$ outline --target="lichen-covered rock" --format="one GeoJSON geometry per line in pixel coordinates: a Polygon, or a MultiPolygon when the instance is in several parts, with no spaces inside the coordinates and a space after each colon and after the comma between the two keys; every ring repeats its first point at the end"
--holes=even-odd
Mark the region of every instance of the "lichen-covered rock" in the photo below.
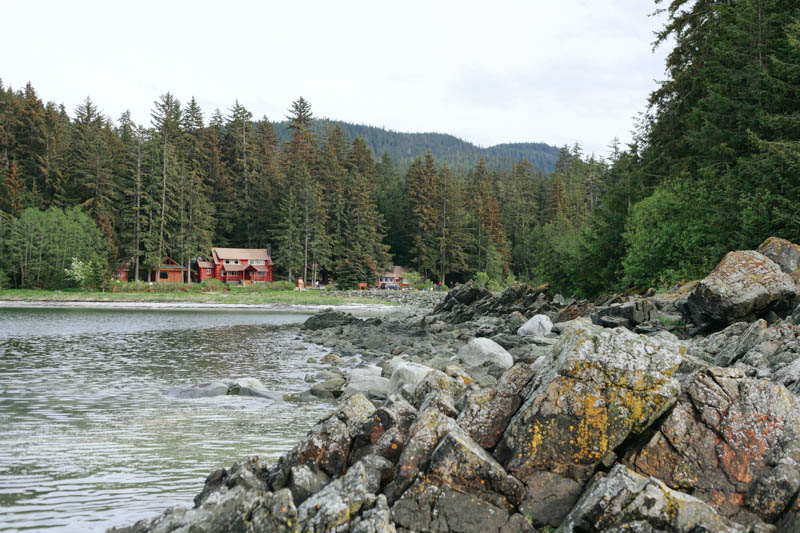
{"type": "Polygon", "coordinates": [[[465,366],[470,367],[482,366],[485,362],[495,364],[504,368],[511,368],[514,362],[512,356],[501,346],[490,339],[481,337],[471,339],[466,345],[459,349],[458,358],[465,366]]]}
{"type": "Polygon", "coordinates": [[[194,499],[195,507],[200,507],[212,494],[223,492],[237,486],[241,486],[246,490],[267,491],[268,487],[266,483],[267,466],[256,457],[249,457],[241,460],[233,464],[229,469],[223,468],[217,470],[207,477],[203,489],[194,499]]]}
{"type": "Polygon", "coordinates": [[[673,376],[681,362],[681,347],[667,340],[649,338],[621,328],[612,330],[592,325],[585,321],[576,321],[563,333],[551,359],[541,358],[532,365],[536,373],[526,401],[512,419],[495,451],[495,456],[510,473],[528,485],[528,496],[521,508],[539,524],[544,525],[540,518],[547,514],[547,524],[556,525],[577,497],[576,490],[589,479],[597,466],[631,435],[640,433],[674,404],[680,389],[679,383],[673,376]],[[563,478],[564,483],[554,483],[554,477],[563,478]],[[543,484],[543,473],[549,480],[543,484]]]}
{"type": "Polygon", "coordinates": [[[116,533],[171,533],[177,531],[190,531],[194,533],[223,533],[232,532],[253,533],[260,531],[293,532],[297,531],[297,513],[288,489],[274,493],[249,490],[242,486],[236,486],[230,490],[218,493],[194,509],[173,508],[153,519],[139,521],[132,526],[124,528],[115,528],[109,531],[116,533]]]}
{"type": "Polygon", "coordinates": [[[787,240],[774,237],[769,237],[758,247],[757,251],[770,259],[780,267],[783,272],[790,274],[800,269],[800,246],[797,245],[787,240]]]}
{"type": "Polygon", "coordinates": [[[405,443],[397,463],[395,479],[386,489],[386,494],[390,503],[396,501],[414,481],[418,474],[427,468],[432,453],[441,439],[448,433],[456,428],[456,421],[433,408],[421,412],[409,432],[409,438],[405,443]]]}
{"type": "Polygon", "coordinates": [[[551,332],[553,325],[552,321],[548,316],[539,314],[532,317],[516,330],[517,335],[522,336],[545,336],[551,332]]]}
{"type": "Polygon", "coordinates": [[[362,431],[364,424],[375,410],[374,406],[364,395],[355,395],[350,398],[337,410],[314,426],[307,437],[294,446],[289,452],[280,458],[278,464],[269,473],[268,481],[271,488],[275,490],[285,487],[288,481],[291,468],[298,465],[306,465],[315,471],[319,470],[331,477],[336,477],[345,473],[353,439],[362,431]]]}
{"type": "Polygon", "coordinates": [[[745,533],[749,530],[724,518],[703,502],[691,496],[672,490],[657,479],[637,474],[618,464],[606,475],[597,475],[584,494],[559,527],[556,533],[636,532],[647,533],[651,532],[688,533],[710,532],[721,533],[745,533]]]}
{"type": "Polygon", "coordinates": [[[377,498],[368,490],[366,475],[363,464],[359,462],[349,469],[343,477],[338,478],[329,484],[322,490],[309,498],[297,508],[298,521],[304,532],[315,533],[322,533],[332,531],[350,522],[363,507],[371,507],[377,498]]]}
{"type": "Polygon", "coordinates": [[[687,299],[682,309],[698,326],[709,327],[719,325],[723,326],[765,312],[777,304],[792,298],[796,295],[796,287],[794,281],[780,267],[767,257],[755,251],[738,251],[728,253],[711,274],[698,283],[687,299]]]}
{"type": "Polygon", "coordinates": [[[510,419],[514,415],[524,399],[522,393],[524,389],[533,378],[534,372],[528,364],[517,364],[502,375],[495,387],[472,392],[467,396],[464,407],[458,417],[457,422],[468,433],[470,437],[483,447],[491,450],[500,439],[510,419]]]}
{"type": "Polygon", "coordinates": [[[422,405],[428,395],[432,393],[442,393],[450,397],[453,402],[458,399],[464,391],[466,387],[462,379],[457,380],[447,376],[444,372],[437,370],[431,370],[416,387],[414,397],[414,404],[419,407],[422,405]]]}
{"type": "Polygon", "coordinates": [[[374,507],[362,513],[361,517],[354,523],[351,533],[396,533],[396,529],[391,519],[391,513],[386,499],[384,495],[378,495],[374,507]]]}
{"type": "Polygon", "coordinates": [[[309,497],[323,489],[330,481],[330,477],[323,472],[312,470],[308,465],[297,465],[290,468],[290,473],[288,487],[292,494],[295,505],[299,505],[309,497]]]}
{"type": "Polygon", "coordinates": [[[800,454],[800,413],[798,400],[783,387],[768,381],[744,377],[741,370],[710,367],[693,376],[675,407],[646,444],[627,453],[623,462],[638,472],[658,478],[673,488],[688,492],[711,505],[722,515],[742,522],[751,521],[754,515],[765,521],[774,521],[785,508],[797,490],[800,454]]]}

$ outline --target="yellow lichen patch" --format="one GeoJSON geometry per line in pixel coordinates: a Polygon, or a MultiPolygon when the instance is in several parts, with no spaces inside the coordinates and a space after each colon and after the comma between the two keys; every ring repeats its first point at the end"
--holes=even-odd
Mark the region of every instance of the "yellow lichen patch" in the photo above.
{"type": "Polygon", "coordinates": [[[587,395],[582,398],[583,415],[579,423],[578,430],[575,436],[575,449],[573,457],[576,464],[588,464],[601,460],[608,450],[608,415],[603,399],[593,395],[587,395]]]}

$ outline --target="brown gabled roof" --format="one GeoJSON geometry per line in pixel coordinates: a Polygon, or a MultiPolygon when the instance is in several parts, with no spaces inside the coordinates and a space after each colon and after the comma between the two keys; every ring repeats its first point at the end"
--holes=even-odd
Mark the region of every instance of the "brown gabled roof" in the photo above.
{"type": "Polygon", "coordinates": [[[223,264],[222,266],[224,271],[229,272],[240,272],[244,270],[251,265],[245,265],[227,264],[223,264]]]}
{"type": "Polygon", "coordinates": [[[166,257],[162,260],[162,264],[159,266],[158,270],[179,270],[183,271],[188,270],[179,264],[171,258],[166,257]]]}
{"type": "Polygon", "coordinates": [[[267,271],[267,267],[263,265],[255,265],[249,264],[244,267],[246,268],[250,268],[255,270],[259,272],[265,272],[267,271]]]}
{"type": "Polygon", "coordinates": [[[214,268],[215,266],[213,262],[207,261],[198,261],[197,264],[199,268],[214,268]]]}
{"type": "Polygon", "coordinates": [[[251,260],[264,260],[266,264],[272,265],[272,261],[266,249],[223,248],[212,248],[212,255],[215,261],[219,263],[226,259],[251,260]]]}

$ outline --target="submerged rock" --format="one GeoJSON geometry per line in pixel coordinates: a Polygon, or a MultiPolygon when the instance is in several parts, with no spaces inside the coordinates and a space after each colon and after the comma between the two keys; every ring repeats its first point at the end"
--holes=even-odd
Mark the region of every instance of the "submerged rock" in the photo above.
{"type": "Polygon", "coordinates": [[[232,395],[256,397],[279,401],[283,400],[283,394],[278,392],[268,390],[260,381],[254,378],[238,378],[238,379],[224,381],[220,380],[185,388],[174,388],[168,389],[163,392],[164,395],[181,399],[188,399],[205,398],[219,396],[232,395]]]}

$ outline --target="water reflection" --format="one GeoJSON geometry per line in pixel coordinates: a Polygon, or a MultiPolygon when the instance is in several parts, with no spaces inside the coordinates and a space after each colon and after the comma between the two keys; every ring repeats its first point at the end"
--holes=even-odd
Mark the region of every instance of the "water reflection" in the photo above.
{"type": "Polygon", "coordinates": [[[316,346],[302,344],[294,327],[275,325],[301,322],[307,316],[258,312],[37,309],[0,309],[0,531],[57,528],[63,531],[100,531],[158,513],[170,505],[189,505],[210,471],[243,455],[257,455],[274,460],[304,434],[316,420],[331,408],[326,403],[297,406],[265,399],[232,396],[187,400],[172,399],[161,394],[164,389],[235,377],[256,377],[272,390],[295,393],[306,388],[303,377],[317,369],[306,358],[322,355],[316,346]]]}

